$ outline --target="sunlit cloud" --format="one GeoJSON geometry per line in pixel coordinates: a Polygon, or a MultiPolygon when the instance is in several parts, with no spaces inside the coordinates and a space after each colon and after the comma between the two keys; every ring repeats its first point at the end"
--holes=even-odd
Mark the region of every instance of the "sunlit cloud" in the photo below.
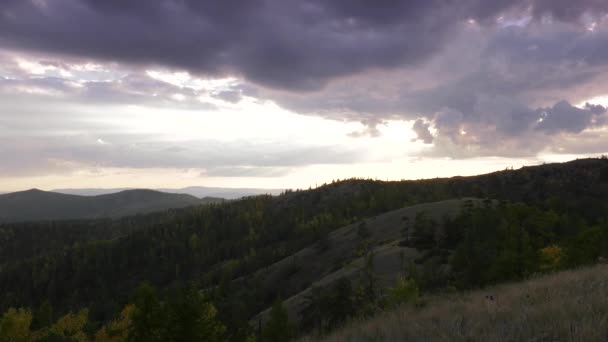
{"type": "Polygon", "coordinates": [[[399,2],[385,8],[370,1],[355,7],[351,4],[314,0],[307,6],[294,6],[271,0],[261,12],[253,0],[236,12],[225,3],[209,6],[207,2],[167,0],[173,5],[171,16],[157,3],[135,3],[128,11],[115,4],[87,1],[10,1],[0,5],[0,158],[0,188],[91,186],[121,187],[131,183],[144,187],[197,184],[266,187],[307,187],[313,183],[354,176],[387,179],[434,177],[486,172],[514,165],[532,164],[600,154],[608,151],[608,86],[604,80],[608,72],[607,2],[571,1],[564,11],[563,1],[519,0],[515,1],[399,2]]]}

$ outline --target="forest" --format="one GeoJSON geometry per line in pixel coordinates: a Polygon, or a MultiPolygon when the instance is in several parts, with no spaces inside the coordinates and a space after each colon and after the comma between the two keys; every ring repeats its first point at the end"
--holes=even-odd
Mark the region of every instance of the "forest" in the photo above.
{"type": "Polygon", "coordinates": [[[482,176],[388,182],[363,179],[338,180],[314,189],[286,191],[278,196],[265,195],[115,219],[106,219],[11,223],[0,225],[0,341],[285,341],[312,334],[324,335],[353,319],[370,317],[397,305],[425,306],[424,294],[475,289],[508,281],[524,280],[530,276],[602,262],[608,255],[608,157],[504,170],[482,176]],[[348,264],[360,259],[358,277],[342,276],[323,284],[290,281],[306,261],[294,258],[298,252],[307,248],[322,257],[337,249],[335,232],[346,226],[356,227],[355,248],[332,272],[343,274],[348,264]],[[405,216],[397,223],[400,236],[394,241],[375,232],[374,219],[397,209],[454,199],[462,199],[462,209],[454,214],[440,215],[431,211],[417,211],[411,220],[405,216]],[[377,268],[383,245],[416,255],[404,260],[388,284],[377,268]],[[279,263],[289,263],[272,281],[268,275],[279,263]],[[304,303],[296,308],[287,300],[296,296],[304,303]]]}

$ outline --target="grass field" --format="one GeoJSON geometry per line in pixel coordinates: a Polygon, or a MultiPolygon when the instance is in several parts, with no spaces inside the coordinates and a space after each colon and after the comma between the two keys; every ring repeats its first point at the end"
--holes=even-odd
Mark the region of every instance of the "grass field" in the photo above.
{"type": "MultiPolygon", "coordinates": [[[[574,341],[608,341],[608,265],[599,265],[593,267],[563,272],[531,279],[524,282],[507,284],[462,294],[446,294],[424,298],[425,305],[420,308],[405,306],[392,311],[383,313],[369,320],[354,320],[341,329],[321,340],[326,341],[507,341],[553,342],[574,341]],[[488,299],[491,295],[495,300],[488,299]]],[[[308,337],[305,341],[316,341],[320,338],[308,337]]]]}

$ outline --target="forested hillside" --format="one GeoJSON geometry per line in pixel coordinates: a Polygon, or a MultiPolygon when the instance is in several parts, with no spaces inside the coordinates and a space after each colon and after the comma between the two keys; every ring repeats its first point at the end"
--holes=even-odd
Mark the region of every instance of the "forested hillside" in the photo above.
{"type": "Polygon", "coordinates": [[[165,212],[116,220],[66,221],[0,225],[0,309],[25,320],[32,311],[32,330],[49,335],[58,319],[70,311],[83,313],[79,319],[88,321],[82,333],[89,336],[112,326],[123,334],[139,335],[138,324],[153,316],[158,330],[155,336],[183,336],[172,330],[195,317],[205,317],[219,338],[235,341],[253,339],[275,341],[312,331],[325,333],[354,317],[366,317],[423,293],[447,288],[468,289],[590,263],[608,255],[608,160],[601,158],[509,170],[473,177],[392,182],[353,179],[335,182],[312,190],[287,191],[279,196],[258,196],[230,202],[170,210],[165,212]],[[406,210],[397,216],[388,212],[420,204],[462,198],[476,198],[459,202],[461,208],[440,213],[434,206],[406,210]],[[381,255],[394,255],[393,261],[401,260],[391,283],[389,271],[380,282],[378,275],[384,264],[381,255]],[[309,262],[329,261],[329,255],[341,256],[330,268],[311,278],[309,262]],[[288,299],[300,296],[299,306],[290,306],[288,299]],[[303,250],[315,257],[297,258],[303,250]],[[344,245],[340,230],[352,241],[344,245]],[[40,315],[53,309],[42,324],[40,315]],[[133,323],[131,329],[121,325],[121,320],[133,323]],[[194,309],[186,303],[201,303],[194,309]],[[19,312],[8,308],[26,308],[19,312]],[[272,306],[263,316],[258,314],[272,306]]]}

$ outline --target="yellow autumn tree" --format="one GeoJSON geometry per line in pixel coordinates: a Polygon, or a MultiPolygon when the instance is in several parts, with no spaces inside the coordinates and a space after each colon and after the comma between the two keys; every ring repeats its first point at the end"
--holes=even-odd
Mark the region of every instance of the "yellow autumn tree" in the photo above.
{"type": "Polygon", "coordinates": [[[130,304],[125,306],[120,314],[120,316],[107,324],[98,331],[95,336],[95,342],[123,342],[127,340],[128,335],[132,320],[132,316],[135,309],[134,304],[130,304]]]}
{"type": "Polygon", "coordinates": [[[83,331],[88,321],[88,309],[83,309],[75,314],[71,312],[60,318],[50,329],[51,333],[53,333],[62,337],[70,338],[79,342],[84,342],[88,341],[87,334],[83,331]]]}
{"type": "Polygon", "coordinates": [[[541,256],[541,269],[544,271],[550,271],[558,269],[560,265],[563,253],[562,249],[558,246],[553,244],[546,247],[542,248],[540,252],[541,256]]]}
{"type": "Polygon", "coordinates": [[[32,314],[29,310],[21,309],[23,308],[17,309],[11,308],[6,312],[4,313],[0,321],[0,342],[26,342],[31,340],[30,326],[32,321],[32,314]]]}

